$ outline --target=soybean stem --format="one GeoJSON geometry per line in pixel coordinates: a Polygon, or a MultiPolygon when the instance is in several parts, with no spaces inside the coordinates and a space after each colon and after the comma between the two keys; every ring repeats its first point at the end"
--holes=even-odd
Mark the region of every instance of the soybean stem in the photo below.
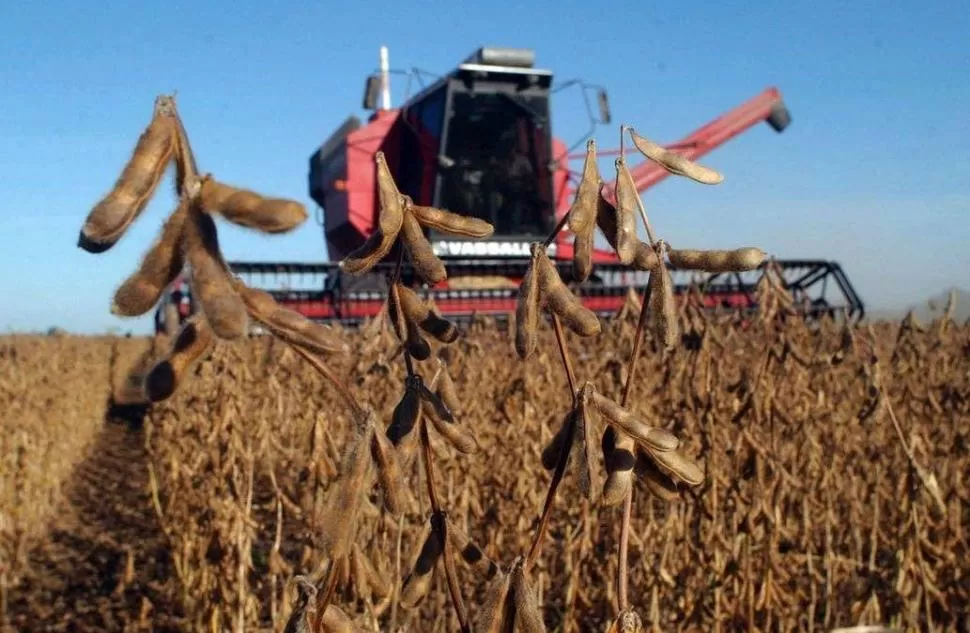
{"type": "MultiPolygon", "coordinates": [[[[633,488],[631,484],[624,498],[620,537],[618,552],[619,557],[617,582],[618,596],[618,606],[621,611],[629,608],[628,589],[628,571],[627,567],[632,509],[633,488]]],[[[627,406],[631,394],[637,363],[642,345],[643,335],[647,320],[649,316],[649,296],[650,290],[649,285],[643,292],[641,309],[636,330],[627,378],[620,406],[627,406]]],[[[658,262],[657,266],[664,266],[663,262],[658,262]]]]}
{"type": "Polygon", "coordinates": [[[641,218],[644,223],[647,235],[648,241],[651,247],[655,246],[656,239],[653,232],[643,203],[639,193],[637,191],[636,200],[641,218]]]}
{"type": "Polygon", "coordinates": [[[348,404],[357,418],[364,416],[364,411],[350,390],[319,358],[300,347],[295,345],[289,346],[309,363],[323,376],[331,383],[348,404]]]}
{"type": "Polygon", "coordinates": [[[433,457],[426,421],[422,418],[420,426],[420,437],[422,445],[422,453],[426,474],[426,482],[429,498],[433,513],[437,514],[441,512],[441,508],[435,483],[433,457]]]}
{"type": "Polygon", "coordinates": [[[470,626],[455,572],[451,548],[447,540],[447,519],[442,511],[435,483],[435,475],[432,450],[426,421],[422,420],[420,426],[420,438],[422,446],[422,453],[426,476],[427,489],[434,517],[444,526],[444,532],[440,535],[445,541],[443,545],[444,564],[449,591],[462,633],[471,633],[470,626]]]}
{"type": "MultiPolygon", "coordinates": [[[[546,530],[554,499],[560,484],[563,478],[575,431],[575,418],[570,416],[567,422],[566,437],[561,447],[557,462],[544,503],[539,524],[525,562],[524,568],[527,573],[537,559],[546,530]]],[[[552,319],[557,341],[573,400],[573,408],[577,405],[576,383],[561,324],[557,315],[553,314],[552,319]]]]}
{"type": "MultiPolygon", "coordinates": [[[[647,235],[648,242],[652,248],[656,240],[653,232],[643,203],[640,196],[640,192],[636,190],[635,183],[631,182],[630,185],[636,192],[636,201],[641,218],[644,223],[647,235]]],[[[620,129],[620,159],[625,162],[624,153],[624,133],[627,129],[632,131],[631,127],[624,124],[620,129]]],[[[626,171],[622,173],[625,175],[630,173],[626,171]]],[[[622,176],[618,173],[618,178],[622,176]]]]}
{"type": "Polygon", "coordinates": [[[553,230],[547,237],[543,243],[544,247],[548,248],[552,243],[563,228],[568,220],[569,216],[568,212],[563,215],[563,216],[558,222],[556,226],[553,230]]]}
{"type": "Polygon", "coordinates": [[[558,315],[553,314],[552,319],[557,342],[573,401],[575,407],[577,397],[577,391],[575,375],[572,368],[563,330],[558,315]]]}
{"type": "MultiPolygon", "coordinates": [[[[447,538],[447,518],[441,507],[435,480],[434,458],[431,445],[427,420],[422,417],[419,423],[420,440],[422,448],[422,458],[425,470],[427,490],[433,514],[433,521],[439,521],[444,530],[440,537],[444,539],[443,548],[444,564],[447,583],[450,595],[462,633],[471,633],[470,625],[461,594],[455,569],[452,549],[447,538]]],[[[405,347],[404,355],[409,376],[414,374],[410,355],[405,347]]],[[[429,383],[429,389],[434,389],[442,370],[440,364],[429,383]]],[[[399,266],[394,276],[399,276],[401,259],[399,256],[399,266]]],[[[392,291],[397,298],[396,285],[392,285],[392,291]]]]}
{"type": "Polygon", "coordinates": [[[319,632],[325,612],[328,607],[336,588],[337,581],[339,576],[338,565],[343,561],[339,560],[333,560],[328,571],[327,583],[323,592],[318,594],[319,597],[316,604],[316,614],[314,621],[313,630],[319,632]]]}

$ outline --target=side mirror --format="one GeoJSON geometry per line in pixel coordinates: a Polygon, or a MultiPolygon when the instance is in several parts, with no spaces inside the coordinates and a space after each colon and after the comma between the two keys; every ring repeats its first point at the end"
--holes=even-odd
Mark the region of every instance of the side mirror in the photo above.
{"type": "Polygon", "coordinates": [[[375,74],[368,77],[366,81],[363,102],[363,108],[367,110],[376,110],[380,96],[382,85],[381,77],[375,74]]]}
{"type": "Polygon", "coordinates": [[[611,116],[607,93],[605,89],[599,89],[597,92],[597,99],[600,115],[601,123],[608,124],[612,121],[611,116]]]}

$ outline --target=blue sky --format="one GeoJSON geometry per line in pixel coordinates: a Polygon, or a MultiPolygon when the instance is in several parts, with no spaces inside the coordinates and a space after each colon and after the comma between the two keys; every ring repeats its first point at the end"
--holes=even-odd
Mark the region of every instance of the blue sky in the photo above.
{"type": "MultiPolygon", "coordinates": [[[[292,197],[315,209],[306,189],[307,158],[348,114],[359,114],[364,77],[376,68],[379,45],[389,45],[392,67],[445,72],[480,45],[532,47],[538,63],[562,80],[579,77],[608,87],[615,121],[629,123],[659,142],[671,142],[771,85],[779,86],[794,117],[791,127],[779,136],[763,124],[708,155],[703,162],[724,172],[726,182],[714,188],[670,178],[643,195],[655,229],[673,243],[700,247],[756,245],[779,257],[829,258],[840,261],[870,308],[894,308],[917,302],[952,285],[970,286],[970,16],[962,2],[718,2],[597,4],[589,1],[459,3],[91,2],[6,2],[0,20],[0,188],[0,291],[0,330],[42,330],[54,325],[82,333],[113,328],[147,333],[151,317],[121,321],[108,313],[113,290],[136,265],[174,203],[168,181],[123,241],[98,257],[75,248],[77,233],[90,207],[110,188],[149,117],[155,95],[177,90],[179,107],[203,170],[270,195],[292,197]]],[[[221,222],[221,239],[227,259],[324,261],[326,254],[321,228],[311,219],[291,235],[266,237],[221,222]]],[[[586,131],[580,94],[567,90],[553,106],[554,133],[570,143],[586,131]]],[[[615,145],[615,129],[600,129],[600,146],[615,145]]],[[[403,97],[401,79],[391,80],[395,103],[403,97]]]]}

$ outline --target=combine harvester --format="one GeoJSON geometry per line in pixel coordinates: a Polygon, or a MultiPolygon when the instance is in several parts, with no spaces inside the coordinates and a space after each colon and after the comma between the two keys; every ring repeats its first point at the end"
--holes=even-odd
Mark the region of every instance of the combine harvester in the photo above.
{"type": "MultiPolygon", "coordinates": [[[[396,250],[366,276],[343,274],[337,262],[362,244],[376,228],[378,213],[375,152],[383,151],[400,189],[419,203],[490,221],[496,231],[489,239],[464,241],[432,233],[427,236],[448,269],[448,280],[420,292],[432,298],[443,316],[460,322],[479,314],[503,318],[514,312],[517,287],[529,264],[529,242],[544,240],[569,209],[580,174],[569,167],[570,159],[582,166],[584,144],[598,126],[612,121],[605,89],[575,80],[554,87],[552,72],[536,68],[531,50],[484,47],[395,109],[390,107],[387,50],[381,49],[381,72],[368,77],[362,106],[373,112],[365,125],[355,116],[348,117],[309,159],[309,194],[322,208],[322,225],[331,263],[275,262],[229,262],[229,267],[249,285],[269,291],[282,304],[313,320],[355,325],[378,314],[384,302],[387,277],[397,259],[396,250]],[[581,89],[590,123],[589,132],[569,148],[551,133],[551,96],[572,85],[581,89]]],[[[802,312],[809,317],[834,312],[861,319],[864,306],[837,262],[819,260],[777,260],[783,280],[802,312]]],[[[667,147],[695,160],[763,121],[780,134],[790,123],[790,115],[776,87],[763,92],[667,147]]],[[[570,285],[588,308],[605,317],[620,310],[631,287],[643,292],[649,274],[620,265],[613,251],[605,247],[594,254],[594,270],[588,281],[570,285]]],[[[686,292],[692,282],[699,286],[709,307],[756,308],[755,287],[761,273],[700,275],[672,269],[678,293],[686,292]]],[[[180,278],[158,308],[156,329],[165,329],[165,313],[183,319],[194,310],[187,284],[180,278]]],[[[564,228],[548,251],[568,282],[571,274],[572,234],[564,228]]],[[[630,168],[637,190],[643,192],[670,174],[651,160],[630,168]]],[[[405,261],[402,280],[415,286],[413,273],[405,261]]],[[[405,72],[409,87],[422,73],[405,72]]],[[[599,157],[617,155],[619,151],[598,150],[599,157]]],[[[611,199],[612,181],[604,192],[611,199]]]]}

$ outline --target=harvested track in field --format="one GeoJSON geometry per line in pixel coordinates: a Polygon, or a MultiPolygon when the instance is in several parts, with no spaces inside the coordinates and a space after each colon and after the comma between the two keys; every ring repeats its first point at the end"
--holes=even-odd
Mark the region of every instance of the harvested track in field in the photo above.
{"type": "Polygon", "coordinates": [[[149,491],[143,433],[135,410],[133,417],[108,419],[87,458],[79,464],[65,487],[63,504],[49,525],[48,537],[30,552],[28,571],[22,585],[11,590],[8,608],[8,630],[26,633],[32,631],[177,631],[176,615],[166,600],[163,585],[170,576],[170,559],[164,538],[153,513],[149,491]]]}

